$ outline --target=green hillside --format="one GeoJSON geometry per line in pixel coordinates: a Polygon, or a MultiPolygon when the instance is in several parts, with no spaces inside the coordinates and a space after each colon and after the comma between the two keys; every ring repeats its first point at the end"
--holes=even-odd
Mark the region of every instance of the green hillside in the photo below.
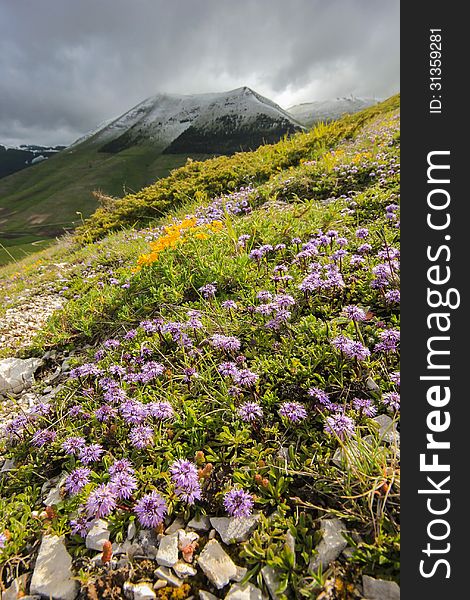
{"type": "Polygon", "coordinates": [[[15,461],[7,478],[0,478],[0,562],[7,566],[0,572],[5,585],[18,575],[31,572],[44,534],[62,536],[84,599],[124,597],[124,583],[149,583],[158,600],[197,598],[201,589],[224,598],[243,567],[241,584],[257,588],[252,597],[361,599],[363,574],[399,583],[400,493],[399,440],[399,96],[371,108],[252,152],[188,163],[152,185],[99,208],[76,232],[32,257],[0,269],[0,340],[8,309],[21,310],[24,299],[58,294],[65,302],[30,341],[2,348],[2,356],[44,357],[36,390],[49,390],[29,419],[17,414],[0,439],[0,456],[15,461]],[[178,526],[190,532],[189,520],[206,515],[212,523],[176,553],[186,570],[189,563],[196,571],[172,586],[160,583],[162,570],[148,549],[178,516],[178,526]],[[110,561],[87,547],[84,539],[95,516],[105,520],[113,547],[110,561]],[[202,565],[215,546],[233,570],[230,579],[220,581],[202,565]],[[253,518],[248,534],[235,541],[220,534],[218,517],[232,517],[240,528],[253,518]],[[113,465],[127,458],[129,493],[123,493],[113,465]],[[325,559],[325,531],[335,526],[336,553],[325,559]],[[44,500],[52,480],[59,490],[45,511],[44,500]],[[134,526],[137,532],[121,555],[119,547],[134,526]]]}
{"type": "Polygon", "coordinates": [[[92,192],[99,189],[104,195],[121,196],[130,190],[137,190],[161,177],[165,177],[171,170],[184,164],[187,159],[186,155],[163,155],[160,149],[149,144],[134,146],[117,154],[99,153],[94,145],[85,143],[74,149],[67,149],[43,162],[11,175],[0,180],[0,240],[6,247],[25,243],[24,237],[49,238],[58,235],[80,223],[81,216],[86,217],[96,209],[98,203],[92,192]]]}

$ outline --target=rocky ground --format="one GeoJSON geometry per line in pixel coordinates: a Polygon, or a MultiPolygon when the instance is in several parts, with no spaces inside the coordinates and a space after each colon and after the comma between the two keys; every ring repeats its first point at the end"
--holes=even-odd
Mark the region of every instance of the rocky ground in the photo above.
{"type": "Polygon", "coordinates": [[[13,349],[17,349],[28,347],[36,334],[42,327],[55,310],[59,309],[64,304],[64,298],[57,294],[51,293],[32,294],[30,290],[25,290],[20,298],[18,306],[7,309],[5,313],[0,319],[0,349],[8,348],[13,349]]]}
{"type": "MultiPolygon", "coordinates": [[[[73,559],[67,550],[63,536],[44,534],[40,544],[33,552],[28,572],[12,580],[8,588],[0,592],[1,600],[52,598],[62,600],[109,598],[118,599],[124,596],[132,600],[192,598],[190,581],[195,580],[200,600],[268,600],[261,587],[268,591],[271,600],[286,598],[278,590],[279,582],[275,568],[265,566],[261,571],[260,587],[243,582],[248,569],[232,560],[231,549],[247,540],[257,528],[260,513],[244,518],[205,516],[188,520],[182,515],[169,521],[158,530],[137,530],[133,523],[129,526],[126,539],[119,543],[110,541],[110,531],[106,519],[96,519],[86,538],[86,548],[97,552],[93,558],[73,559]]],[[[0,424],[5,424],[16,414],[27,411],[39,401],[48,401],[58,392],[69,367],[70,355],[48,352],[40,359],[7,358],[0,361],[0,424]]],[[[326,570],[330,564],[342,557],[346,559],[350,550],[343,534],[348,533],[344,523],[338,518],[321,519],[321,539],[316,548],[317,554],[310,564],[311,571],[326,570]]],[[[339,594],[335,578],[328,580],[320,597],[324,600],[339,598],[362,598],[372,600],[398,600],[400,593],[397,583],[363,576],[361,587],[339,594]]],[[[44,482],[42,489],[44,512],[36,516],[46,523],[63,493],[64,476],[44,482]]],[[[383,415],[377,418],[385,440],[397,435],[383,415]]],[[[7,477],[14,464],[0,456],[0,477],[7,477]]],[[[287,533],[286,542],[295,557],[295,539],[287,533]]],[[[338,454],[334,461],[342,460],[338,454]]]]}

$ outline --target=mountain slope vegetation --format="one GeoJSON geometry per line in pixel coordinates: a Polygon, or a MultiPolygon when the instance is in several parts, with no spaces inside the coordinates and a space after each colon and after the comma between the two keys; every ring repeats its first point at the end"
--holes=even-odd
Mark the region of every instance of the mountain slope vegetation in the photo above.
{"type": "MultiPolygon", "coordinates": [[[[39,399],[29,413],[13,416],[4,428],[0,453],[14,465],[8,478],[0,479],[0,533],[6,532],[0,552],[4,585],[21,573],[31,574],[43,535],[63,535],[84,599],[121,592],[123,581],[156,583],[155,560],[138,552],[118,555],[118,544],[126,540],[130,526],[137,528],[137,539],[149,529],[163,533],[178,515],[185,529],[193,516],[255,518],[256,523],[247,540],[231,544],[214,533],[222,549],[235,564],[247,569],[242,580],[267,594],[273,574],[278,598],[363,598],[362,575],[399,582],[399,100],[398,96],[362,112],[254,151],[189,163],[149,187],[118,200],[109,199],[77,232],[42,252],[0,270],[0,337],[2,312],[20,306],[25,294],[59,294],[65,303],[18,355],[44,358],[36,389],[39,399]],[[99,561],[83,541],[97,515],[106,521],[116,561],[122,557],[119,579],[108,561],[99,561]],[[341,527],[339,550],[331,560],[323,558],[325,520],[341,527]],[[128,459],[128,493],[119,488],[115,473],[121,459],[128,459]],[[60,491],[43,510],[51,485],[60,491]]],[[[187,598],[203,589],[225,598],[231,584],[218,586],[201,566],[200,557],[215,545],[202,531],[191,553],[196,573],[174,590],[168,585],[155,592],[157,598],[187,598]]],[[[3,348],[3,356],[13,356],[15,348],[3,348]]]]}

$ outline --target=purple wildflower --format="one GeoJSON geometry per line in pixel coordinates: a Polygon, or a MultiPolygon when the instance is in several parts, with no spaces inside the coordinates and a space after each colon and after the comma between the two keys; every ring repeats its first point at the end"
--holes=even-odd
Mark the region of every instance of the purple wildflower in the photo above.
{"type": "Polygon", "coordinates": [[[326,407],[326,408],[330,408],[331,402],[329,398],[328,394],[319,388],[314,387],[309,389],[308,392],[309,395],[317,399],[319,403],[326,407]]]}
{"type": "Polygon", "coordinates": [[[125,459],[118,459],[109,467],[108,471],[112,478],[117,475],[121,473],[132,474],[135,472],[130,461],[124,458],[125,459]]]}
{"type": "Polygon", "coordinates": [[[117,409],[109,406],[110,405],[103,405],[97,409],[94,414],[98,421],[102,422],[106,422],[117,415],[117,409]]]}
{"type": "Polygon", "coordinates": [[[235,301],[231,300],[227,300],[223,302],[222,302],[221,306],[226,309],[231,310],[237,310],[238,307],[235,301]]]}
{"type": "Polygon", "coordinates": [[[86,502],[86,509],[89,517],[101,518],[107,516],[116,508],[117,502],[116,494],[112,484],[100,484],[96,489],[92,491],[86,502]]]}
{"type": "Polygon", "coordinates": [[[149,415],[160,420],[168,419],[174,417],[174,411],[171,405],[168,401],[159,401],[153,402],[147,405],[149,415]]]}
{"type": "Polygon", "coordinates": [[[355,234],[358,239],[364,239],[368,237],[369,233],[368,229],[366,228],[360,228],[358,229],[357,229],[355,234]]]}
{"type": "Polygon", "coordinates": [[[83,538],[85,538],[90,530],[93,524],[93,520],[88,519],[85,515],[82,515],[70,521],[71,529],[71,533],[80,535],[83,538]]]}
{"type": "Polygon", "coordinates": [[[85,439],[81,437],[70,437],[65,440],[62,444],[62,448],[66,454],[71,455],[78,455],[79,452],[85,444],[85,439]]]}
{"type": "Polygon", "coordinates": [[[225,336],[221,334],[214,334],[211,338],[210,342],[212,346],[216,348],[221,349],[228,351],[236,351],[240,349],[241,345],[240,341],[236,337],[232,336],[225,336]]]}
{"type": "Polygon", "coordinates": [[[183,488],[190,483],[198,480],[198,474],[196,465],[190,461],[185,459],[178,459],[171,464],[169,469],[172,479],[176,486],[183,488]]]}
{"type": "Polygon", "coordinates": [[[304,406],[298,402],[292,401],[287,401],[282,404],[279,410],[279,414],[284,417],[285,417],[290,421],[294,423],[299,422],[303,420],[307,417],[307,412],[304,406]]]}
{"type": "Polygon", "coordinates": [[[85,464],[90,464],[90,463],[99,461],[104,451],[101,445],[97,444],[91,444],[88,446],[84,446],[80,449],[79,456],[80,460],[85,464]]]}
{"type": "Polygon", "coordinates": [[[223,503],[226,510],[229,515],[236,518],[245,517],[249,517],[252,513],[254,503],[253,496],[241,489],[235,488],[225,494],[223,503]]]}
{"type": "Polygon", "coordinates": [[[374,405],[372,401],[369,399],[353,398],[353,407],[361,413],[368,417],[374,417],[377,413],[377,409],[374,405]]]}
{"type": "Polygon", "coordinates": [[[258,403],[254,402],[246,402],[240,406],[237,411],[242,420],[246,422],[252,423],[258,419],[262,418],[263,414],[262,408],[258,403]]]}
{"type": "Polygon", "coordinates": [[[162,496],[155,491],[145,495],[136,504],[134,510],[141,525],[150,528],[154,528],[161,524],[163,521],[167,512],[167,506],[162,496]]]}
{"type": "Polygon", "coordinates": [[[183,487],[176,487],[175,492],[178,497],[185,502],[191,505],[194,504],[195,500],[200,499],[202,495],[202,491],[201,486],[198,480],[193,480],[187,484],[183,487]]]}
{"type": "Polygon", "coordinates": [[[39,448],[43,447],[43,446],[51,444],[55,439],[57,435],[57,431],[47,430],[39,430],[35,432],[32,438],[31,443],[35,446],[39,448]]]}
{"type": "Polygon", "coordinates": [[[137,425],[131,429],[129,436],[130,441],[133,446],[139,449],[142,449],[152,444],[154,436],[154,431],[152,427],[144,425],[137,425]]]}
{"type": "Polygon", "coordinates": [[[217,293],[217,288],[215,284],[206,284],[198,289],[198,291],[202,294],[205,299],[209,299],[215,297],[216,291],[217,293]]]}
{"type": "Polygon", "coordinates": [[[68,475],[65,481],[65,489],[69,494],[74,495],[78,493],[89,483],[90,479],[91,470],[86,467],[78,467],[68,475]]]}
{"type": "Polygon", "coordinates": [[[133,475],[129,473],[125,472],[115,473],[110,482],[113,488],[115,494],[118,499],[130,499],[133,493],[137,488],[137,481],[133,475]]]}
{"type": "Polygon", "coordinates": [[[349,305],[344,307],[342,313],[345,316],[349,319],[356,322],[364,321],[366,319],[366,315],[365,311],[361,308],[357,306],[353,305],[349,305]]]}
{"type": "Polygon", "coordinates": [[[388,407],[390,407],[392,410],[397,411],[400,409],[400,394],[396,392],[390,392],[388,393],[383,395],[382,399],[382,403],[388,407]]]}
{"type": "Polygon", "coordinates": [[[393,303],[400,303],[400,290],[391,290],[385,293],[385,298],[387,302],[388,303],[392,304],[393,303]]]}
{"type": "Polygon", "coordinates": [[[259,375],[253,372],[248,369],[242,369],[237,372],[233,377],[235,383],[241,386],[250,387],[254,386],[259,378],[259,375]]]}
{"type": "Polygon", "coordinates": [[[325,429],[326,432],[332,435],[336,435],[340,439],[342,440],[354,434],[355,428],[354,422],[351,418],[347,416],[342,413],[337,413],[326,418],[325,429]]]}

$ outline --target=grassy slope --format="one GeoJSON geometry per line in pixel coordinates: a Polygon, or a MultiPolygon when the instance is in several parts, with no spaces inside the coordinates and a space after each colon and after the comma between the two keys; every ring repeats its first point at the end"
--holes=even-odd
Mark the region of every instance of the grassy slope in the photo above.
{"type": "MultiPolygon", "coordinates": [[[[108,195],[119,196],[130,190],[137,190],[161,177],[165,177],[171,170],[185,164],[187,156],[178,155],[161,155],[161,149],[146,145],[132,147],[117,154],[98,153],[92,145],[85,143],[75,149],[67,150],[25,170],[4,178],[0,179],[0,241],[6,246],[14,246],[27,243],[22,237],[33,236],[35,240],[57,235],[80,222],[77,210],[86,218],[97,208],[97,201],[91,193],[97,189],[108,195]]],[[[0,265],[2,261],[2,253],[0,249],[0,265]]]]}
{"type": "MultiPolygon", "coordinates": [[[[398,326],[398,307],[386,303],[381,292],[371,286],[373,267],[381,261],[376,252],[398,245],[399,232],[384,208],[398,199],[399,179],[394,163],[399,157],[395,99],[369,111],[286,142],[248,154],[243,162],[251,181],[259,184],[249,199],[254,209],[249,216],[225,218],[223,230],[203,240],[191,237],[176,250],[166,249],[154,264],[133,274],[138,257],[148,251],[147,232],[124,230],[81,248],[66,242],[0,271],[5,284],[0,290],[1,308],[11,305],[24,288],[48,286],[62,276],[69,302],[37,339],[31,351],[41,354],[46,348],[95,344],[109,336],[118,337],[144,319],[159,317],[167,321],[185,321],[188,308],[200,310],[203,330],[191,335],[201,351],[193,357],[168,338],[162,341],[138,328],[138,338],[121,344],[133,355],[145,344],[166,368],[165,378],[151,386],[137,386],[132,395],[144,402],[162,398],[170,400],[179,415],[170,427],[162,427],[153,448],[138,452],[129,447],[126,426],[119,423],[115,439],[97,422],[86,438],[105,445],[109,461],[115,453],[117,440],[137,465],[141,489],[167,489],[167,466],[176,456],[191,458],[202,449],[219,480],[215,489],[209,479],[204,501],[196,505],[210,513],[222,513],[222,493],[236,483],[257,496],[256,507],[267,514],[278,508],[276,519],[263,519],[259,529],[245,545],[233,549],[236,562],[247,565],[254,579],[264,563],[278,568],[288,593],[301,597],[315,597],[331,573],[310,576],[305,572],[315,544],[314,534],[320,516],[339,516],[363,537],[352,560],[338,562],[333,580],[340,598],[362,573],[398,578],[398,476],[396,448],[379,444],[372,422],[352,409],[352,397],[367,397],[384,413],[383,394],[395,390],[389,374],[398,368],[398,356],[374,354],[362,365],[342,360],[329,341],[341,332],[354,339],[356,329],[339,314],[346,304],[359,304],[370,309],[373,318],[359,327],[365,344],[372,350],[382,329],[398,326]],[[346,258],[342,267],[346,288],[305,297],[297,287],[308,272],[307,265],[295,259],[298,248],[292,237],[307,242],[316,231],[334,229],[348,240],[351,255],[362,242],[353,235],[357,227],[368,227],[373,252],[359,271],[346,258]],[[242,400],[229,395],[230,382],[217,375],[216,366],[225,357],[204,342],[215,332],[239,337],[248,367],[261,376],[255,392],[243,391],[242,399],[256,398],[266,414],[261,426],[242,424],[235,411],[242,400]],[[325,416],[306,391],[313,386],[327,391],[332,401],[342,404],[356,423],[355,440],[363,451],[347,468],[334,466],[330,460],[341,442],[323,431],[325,416]],[[289,322],[278,330],[266,328],[266,319],[251,313],[258,290],[280,291],[272,278],[274,266],[284,263],[293,279],[285,290],[296,299],[289,322]],[[281,401],[298,400],[308,408],[308,422],[296,427],[290,426],[277,415],[281,401]],[[247,256],[251,248],[282,243],[287,245],[258,263],[247,256]],[[201,377],[190,388],[181,381],[182,368],[196,367],[201,377]],[[218,290],[214,301],[203,300],[197,288],[214,281],[218,290]],[[288,529],[297,541],[295,562],[284,541],[288,529]],[[236,301],[240,310],[230,316],[220,303],[228,298],[236,301]],[[236,241],[241,234],[251,235],[247,249],[241,249],[236,241]],[[370,377],[380,388],[374,393],[365,385],[370,377]],[[278,457],[279,447],[287,448],[288,463],[278,457]],[[373,435],[370,446],[361,441],[367,433],[373,435]],[[384,176],[371,175],[382,167],[384,176]]],[[[27,515],[40,504],[38,471],[49,477],[72,466],[57,450],[65,436],[84,432],[78,420],[61,416],[61,429],[55,444],[32,452],[29,435],[11,452],[21,466],[0,489],[0,522],[13,533],[6,557],[25,554],[25,545],[37,539],[42,525],[27,515]],[[21,523],[14,515],[23,514],[21,523]]],[[[129,210],[121,204],[107,222],[117,229],[135,218],[137,209],[145,221],[154,210],[145,208],[144,197],[150,207],[162,189],[170,189],[172,212],[161,219],[162,224],[194,211],[215,188],[219,194],[243,183],[241,155],[229,159],[208,161],[207,166],[186,167],[150,189],[130,198],[129,210]],[[181,191],[190,189],[185,206],[177,209],[181,191]],[[229,173],[237,173],[240,180],[227,179],[229,173]]],[[[92,412],[100,403],[100,394],[84,398],[80,385],[70,382],[53,408],[63,415],[66,407],[77,402],[92,412]]],[[[79,498],[66,499],[57,506],[58,516],[47,527],[68,534],[68,516],[87,495],[89,486],[79,498]]],[[[125,532],[130,515],[119,511],[110,518],[113,538],[125,532]]],[[[67,535],[69,548],[77,557],[86,554],[78,538],[67,535]]],[[[108,352],[99,364],[104,367],[121,361],[121,350],[108,352]]],[[[81,235],[97,237],[106,227],[99,212],[97,226],[81,235]]],[[[176,513],[184,507],[170,497],[170,510],[176,513]]],[[[103,465],[95,466],[96,481],[103,481],[103,465]]],[[[319,261],[326,263],[335,246],[319,261]]]]}

